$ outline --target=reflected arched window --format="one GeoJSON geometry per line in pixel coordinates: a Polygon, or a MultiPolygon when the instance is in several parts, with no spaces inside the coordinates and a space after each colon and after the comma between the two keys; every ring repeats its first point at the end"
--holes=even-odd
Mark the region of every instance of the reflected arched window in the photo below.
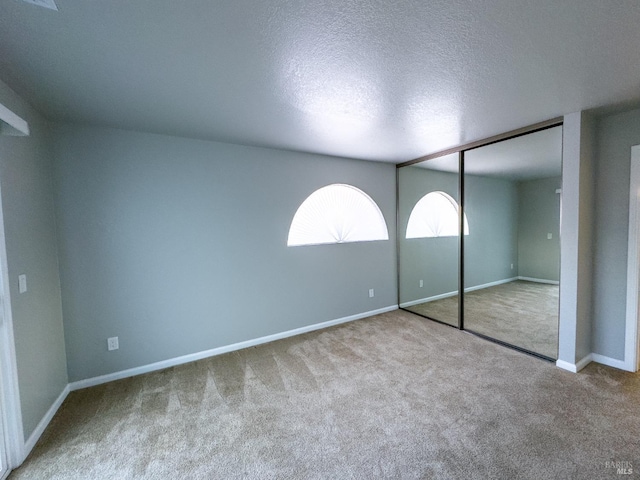
{"type": "Polygon", "coordinates": [[[294,216],[290,228],[287,245],[294,246],[341,243],[383,240],[388,240],[388,232],[385,220],[377,204],[365,193],[359,189],[350,185],[342,184],[333,184],[321,188],[312,193],[300,206],[294,216]]]}
{"type": "MultiPolygon", "coordinates": [[[[450,196],[444,192],[440,191],[435,191],[429,193],[420,199],[416,204],[410,214],[406,232],[406,238],[423,238],[438,237],[457,236],[459,232],[459,219],[458,215],[459,207],[456,201],[450,196]]],[[[465,213],[464,218],[464,234],[469,236],[469,230],[467,218],[465,213]]]]}

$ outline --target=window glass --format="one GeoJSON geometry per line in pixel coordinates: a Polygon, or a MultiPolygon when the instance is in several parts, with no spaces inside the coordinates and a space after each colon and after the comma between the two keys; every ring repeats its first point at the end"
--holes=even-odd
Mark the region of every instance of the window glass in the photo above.
{"type": "MultiPolygon", "coordinates": [[[[444,192],[436,191],[427,194],[418,201],[411,212],[408,222],[406,233],[406,238],[423,238],[438,237],[457,236],[459,232],[459,225],[458,213],[459,207],[456,201],[450,196],[444,192]]],[[[465,213],[464,220],[464,234],[469,236],[469,229],[467,219],[465,213]]]]}
{"type": "Polygon", "coordinates": [[[379,207],[368,195],[359,189],[350,185],[342,184],[333,184],[321,188],[312,193],[299,207],[292,221],[289,233],[287,246],[295,246],[385,240],[389,239],[386,223],[379,207]]]}

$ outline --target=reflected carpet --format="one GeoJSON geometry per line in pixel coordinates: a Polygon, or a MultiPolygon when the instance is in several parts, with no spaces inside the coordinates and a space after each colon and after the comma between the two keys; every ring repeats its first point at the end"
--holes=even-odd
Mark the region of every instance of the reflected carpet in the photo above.
{"type": "MultiPolygon", "coordinates": [[[[556,359],[558,351],[558,330],[559,286],[520,280],[465,293],[464,304],[464,328],[551,358],[556,359]]],[[[457,326],[458,300],[456,296],[408,307],[407,310],[457,326]]]]}

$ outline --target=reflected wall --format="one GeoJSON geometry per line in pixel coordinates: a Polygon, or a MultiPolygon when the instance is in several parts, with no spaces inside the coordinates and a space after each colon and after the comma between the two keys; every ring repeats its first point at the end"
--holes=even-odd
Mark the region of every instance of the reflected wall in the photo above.
{"type": "Polygon", "coordinates": [[[454,326],[459,326],[459,305],[458,298],[459,276],[459,266],[458,213],[456,205],[452,205],[449,199],[457,204],[459,185],[459,162],[458,153],[449,156],[414,166],[405,167],[398,170],[398,228],[399,268],[399,295],[400,307],[432,319],[454,326]],[[425,211],[419,212],[415,207],[428,195],[435,198],[436,202],[427,202],[428,210],[428,219],[424,217],[425,211]],[[413,212],[412,222],[424,222],[420,226],[420,234],[407,234],[410,218],[413,212]],[[454,232],[450,227],[453,212],[454,232]],[[451,208],[447,208],[448,201],[451,208]]]}

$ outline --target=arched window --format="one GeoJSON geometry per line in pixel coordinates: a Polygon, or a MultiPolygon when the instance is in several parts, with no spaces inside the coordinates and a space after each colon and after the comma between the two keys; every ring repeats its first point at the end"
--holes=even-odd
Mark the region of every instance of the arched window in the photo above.
{"type": "MultiPolygon", "coordinates": [[[[459,232],[459,219],[458,215],[459,207],[456,201],[450,196],[444,192],[440,191],[435,191],[429,193],[420,199],[416,204],[410,214],[406,232],[406,238],[423,238],[436,237],[457,236],[459,232]]],[[[464,218],[464,234],[469,236],[469,230],[467,218],[465,213],[464,218]]]]}
{"type": "Polygon", "coordinates": [[[350,185],[342,184],[333,184],[321,188],[312,193],[300,206],[294,216],[290,228],[287,245],[294,246],[355,242],[381,240],[388,240],[388,231],[383,215],[376,203],[365,193],[359,189],[350,185]]]}

